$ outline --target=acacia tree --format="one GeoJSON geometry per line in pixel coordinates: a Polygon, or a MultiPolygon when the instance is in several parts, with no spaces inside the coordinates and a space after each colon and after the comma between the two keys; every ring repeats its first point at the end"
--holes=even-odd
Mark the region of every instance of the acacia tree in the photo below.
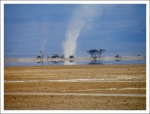
{"type": "Polygon", "coordinates": [[[39,52],[41,53],[41,57],[44,58],[44,56],[45,52],[42,50],[39,52]]]}
{"type": "Polygon", "coordinates": [[[96,49],[92,49],[88,51],[87,51],[91,56],[92,57],[96,57],[97,51],[96,49]]]}
{"type": "Polygon", "coordinates": [[[40,55],[37,56],[37,60],[39,58],[44,58],[44,55],[45,53],[42,49],[40,52],[40,55]]]}
{"type": "Polygon", "coordinates": [[[107,50],[99,49],[101,50],[97,50],[97,53],[100,58],[101,56],[101,54],[105,51],[107,50]]]}
{"type": "Polygon", "coordinates": [[[98,57],[96,56],[97,54],[99,58],[100,56],[101,58],[101,54],[105,51],[107,50],[99,49],[101,50],[92,49],[88,51],[87,51],[91,56],[92,57],[98,57]]]}

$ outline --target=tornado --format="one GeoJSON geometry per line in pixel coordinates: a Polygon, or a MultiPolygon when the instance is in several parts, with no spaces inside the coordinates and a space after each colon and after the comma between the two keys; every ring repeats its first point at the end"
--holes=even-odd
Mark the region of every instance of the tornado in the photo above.
{"type": "Polygon", "coordinates": [[[69,58],[70,55],[73,55],[74,56],[76,52],[77,44],[77,40],[79,37],[82,29],[84,29],[85,25],[92,21],[95,16],[97,12],[97,5],[93,5],[87,4],[85,5],[80,5],[74,10],[73,15],[71,21],[70,21],[68,26],[67,29],[65,36],[66,38],[64,42],[63,43],[63,50],[64,56],[65,58],[69,58]]]}

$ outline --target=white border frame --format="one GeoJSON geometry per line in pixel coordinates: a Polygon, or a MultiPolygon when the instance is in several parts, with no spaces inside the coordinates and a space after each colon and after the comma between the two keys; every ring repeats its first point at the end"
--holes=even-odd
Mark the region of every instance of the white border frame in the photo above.
{"type": "Polygon", "coordinates": [[[21,113],[111,113],[109,112],[114,113],[137,113],[135,114],[142,113],[149,113],[149,1],[1,1],[1,36],[1,112],[4,113],[16,113],[14,114],[21,113]],[[4,110],[4,4],[146,4],[146,91],[147,89],[146,96],[146,110],[142,111],[142,110],[107,110],[86,110],[88,111],[82,110],[71,110],[73,111],[67,110],[36,110],[38,111],[34,110],[4,110]]]}

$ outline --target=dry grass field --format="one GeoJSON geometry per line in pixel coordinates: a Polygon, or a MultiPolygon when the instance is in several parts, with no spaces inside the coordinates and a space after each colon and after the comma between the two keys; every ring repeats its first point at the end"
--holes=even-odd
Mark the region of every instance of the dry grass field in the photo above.
{"type": "Polygon", "coordinates": [[[146,110],[146,65],[86,65],[84,66],[27,66],[5,67],[4,70],[4,110],[146,110]]]}

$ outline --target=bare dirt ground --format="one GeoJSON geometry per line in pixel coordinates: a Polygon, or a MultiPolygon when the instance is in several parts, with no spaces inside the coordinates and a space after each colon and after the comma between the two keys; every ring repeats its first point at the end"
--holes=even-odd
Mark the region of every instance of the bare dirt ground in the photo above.
{"type": "Polygon", "coordinates": [[[4,110],[146,110],[146,65],[88,65],[86,66],[29,66],[7,67],[4,68],[4,110]]]}

